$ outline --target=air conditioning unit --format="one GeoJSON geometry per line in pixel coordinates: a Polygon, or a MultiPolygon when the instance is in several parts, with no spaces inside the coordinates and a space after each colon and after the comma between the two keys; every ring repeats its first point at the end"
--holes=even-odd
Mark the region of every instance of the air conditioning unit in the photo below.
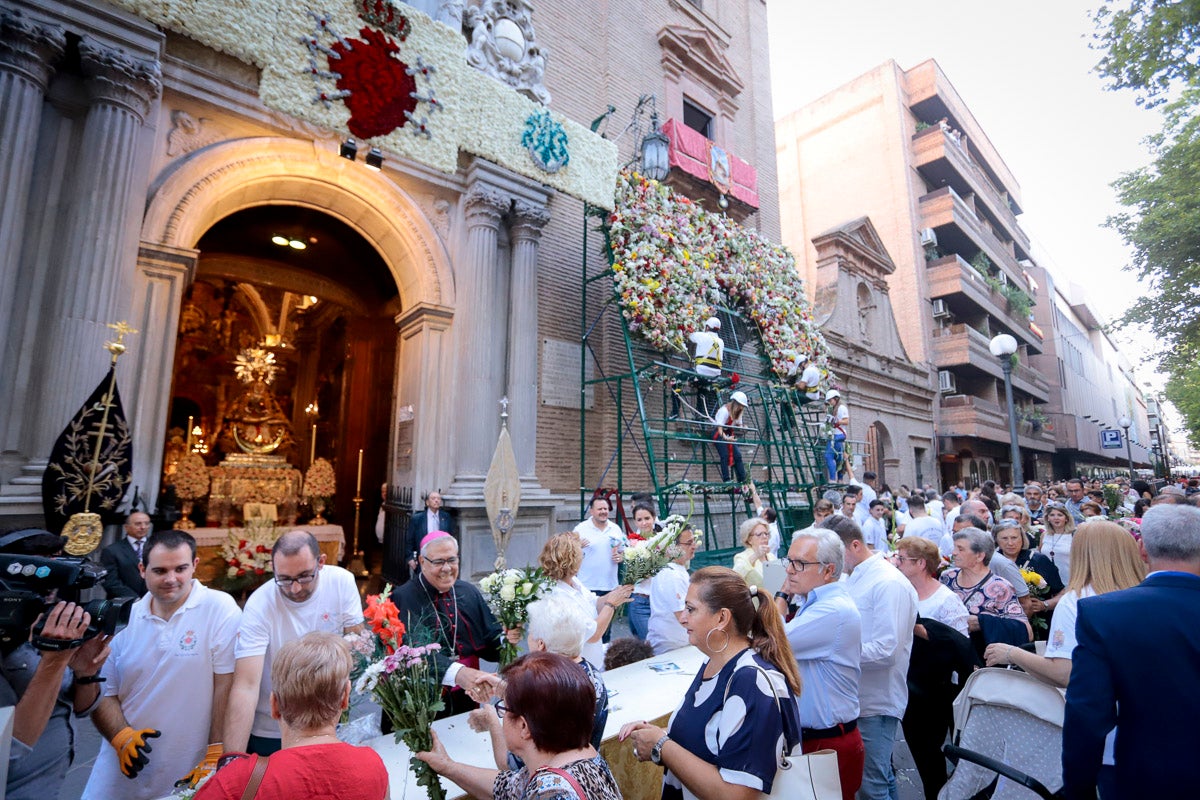
{"type": "Polygon", "coordinates": [[[945,370],[938,370],[938,376],[939,392],[946,394],[952,394],[957,392],[956,375],[952,372],[945,370]]]}
{"type": "Polygon", "coordinates": [[[922,246],[936,246],[938,243],[937,237],[933,228],[925,228],[920,231],[920,242],[922,246]]]}
{"type": "Polygon", "coordinates": [[[1007,274],[1002,270],[998,270],[995,277],[1001,285],[1007,285],[1009,281],[1007,274]]]}
{"type": "Polygon", "coordinates": [[[944,299],[934,299],[932,303],[933,318],[938,319],[947,318],[951,316],[951,313],[944,299]]]}

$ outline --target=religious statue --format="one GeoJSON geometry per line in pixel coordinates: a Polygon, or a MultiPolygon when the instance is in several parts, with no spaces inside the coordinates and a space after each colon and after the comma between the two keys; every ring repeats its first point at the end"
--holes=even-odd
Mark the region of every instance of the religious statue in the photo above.
{"type": "Polygon", "coordinates": [[[242,383],[247,384],[245,391],[231,403],[226,415],[226,429],[239,449],[247,454],[262,455],[272,453],[291,441],[291,425],[269,388],[279,367],[275,362],[273,353],[259,348],[247,348],[238,355],[235,365],[235,374],[242,383]]]}

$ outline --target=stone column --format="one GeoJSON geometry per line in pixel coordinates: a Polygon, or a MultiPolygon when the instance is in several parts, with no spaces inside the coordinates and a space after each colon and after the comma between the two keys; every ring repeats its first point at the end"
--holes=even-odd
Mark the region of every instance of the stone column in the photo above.
{"type": "Polygon", "coordinates": [[[535,470],[538,384],[538,299],[537,262],[542,231],[550,218],[550,212],[543,206],[517,200],[510,230],[512,242],[512,265],[509,298],[508,350],[508,382],[507,395],[511,402],[509,429],[521,478],[534,478],[535,470]]]}
{"type": "Polygon", "coordinates": [[[455,313],[457,360],[457,379],[452,390],[456,440],[454,468],[457,482],[465,478],[482,491],[482,481],[487,471],[499,431],[499,401],[504,391],[506,327],[504,323],[508,298],[499,296],[499,288],[502,284],[497,252],[500,224],[511,205],[511,198],[486,184],[476,184],[464,199],[467,234],[464,257],[458,261],[456,272],[457,307],[455,313]]]}
{"type": "MultiPolygon", "coordinates": [[[[22,254],[33,165],[35,160],[44,98],[55,65],[65,51],[65,33],[61,27],[32,24],[16,11],[0,10],[0,142],[4,143],[3,156],[0,160],[0,247],[0,346],[0,374],[8,381],[12,380],[24,338],[14,328],[13,306],[22,254]]],[[[19,424],[20,413],[0,414],[0,452],[16,448],[14,425],[19,424]]]]}
{"type": "MultiPolygon", "coordinates": [[[[110,333],[106,325],[128,315],[134,279],[141,200],[133,195],[141,128],[162,87],[158,62],[137,59],[84,38],[79,47],[89,105],[78,157],[78,170],[69,189],[73,204],[64,219],[54,294],[47,298],[46,353],[37,396],[42,405],[32,453],[47,454],[56,436],[104,373],[106,355],[101,346],[110,333]]],[[[129,343],[134,349],[142,345],[136,336],[129,343]]]]}

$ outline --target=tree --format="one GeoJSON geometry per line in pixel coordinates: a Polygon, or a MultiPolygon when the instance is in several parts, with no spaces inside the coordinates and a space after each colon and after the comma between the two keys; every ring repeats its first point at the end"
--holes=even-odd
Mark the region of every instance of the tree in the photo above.
{"type": "Polygon", "coordinates": [[[1134,89],[1139,103],[1151,108],[1168,100],[1173,89],[1195,88],[1200,77],[1200,62],[1196,59],[1200,48],[1200,0],[1107,0],[1093,15],[1097,27],[1093,46],[1105,52],[1097,66],[1097,71],[1110,81],[1109,89],[1134,89]]]}
{"type": "Polygon", "coordinates": [[[1192,445],[1200,448],[1200,366],[1184,367],[1171,374],[1165,388],[1166,397],[1184,417],[1188,438],[1192,445]]]}

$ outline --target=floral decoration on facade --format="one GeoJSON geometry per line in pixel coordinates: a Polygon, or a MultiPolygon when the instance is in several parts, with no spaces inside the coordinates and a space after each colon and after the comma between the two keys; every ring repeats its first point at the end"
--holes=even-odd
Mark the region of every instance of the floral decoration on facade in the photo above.
{"type": "Polygon", "coordinates": [[[830,351],[815,321],[791,253],[783,246],[764,240],[756,231],[742,227],[722,214],[705,211],[689,199],[675,194],[669,187],[628,170],[619,176],[614,210],[607,221],[616,290],[628,327],[659,350],[685,352],[688,339],[725,299],[755,323],[774,372],[783,380],[794,366],[794,353],[810,354],[827,371],[830,351]]]}
{"type": "Polygon", "coordinates": [[[189,454],[178,462],[174,477],[174,485],[177,497],[186,500],[195,500],[205,497],[208,493],[210,484],[208,470],[202,457],[198,454],[189,454]]]}
{"type": "Polygon", "coordinates": [[[396,119],[396,105],[414,100],[409,94],[372,100],[355,99],[356,89],[365,94],[375,90],[375,76],[369,68],[380,66],[385,93],[402,84],[392,62],[405,64],[417,86],[417,107],[400,127],[371,138],[371,144],[395,155],[453,175],[459,168],[460,151],[469,153],[551,186],[600,208],[611,209],[618,166],[617,146],[573,120],[559,119],[571,143],[571,165],[551,174],[534,164],[521,141],[529,116],[543,107],[539,103],[467,64],[463,31],[435,21],[415,8],[390,0],[324,0],[319,4],[284,4],[253,0],[231,3],[220,0],[112,0],[113,5],[260,69],[259,97],[268,108],[329,130],[350,131],[350,116],[374,128],[396,119]],[[362,69],[350,69],[341,58],[329,59],[329,53],[344,40],[360,55],[362,69]],[[390,15],[396,27],[395,34],[371,19],[363,5],[379,9],[381,21],[390,15]],[[334,35],[362,29],[364,21],[376,35],[355,39],[334,35]],[[403,42],[403,62],[380,41],[403,42]],[[436,67],[436,97],[428,82],[436,67]],[[342,90],[352,94],[336,98],[342,90]]]}
{"type": "Polygon", "coordinates": [[[309,467],[305,475],[303,493],[304,498],[328,498],[334,496],[336,489],[334,471],[330,462],[323,458],[317,458],[309,467]]]}
{"type": "Polygon", "coordinates": [[[528,149],[530,157],[537,166],[545,172],[553,174],[570,163],[569,142],[568,137],[562,125],[555,120],[548,110],[541,110],[529,115],[526,121],[526,127],[521,139],[522,146],[528,149]]]}

